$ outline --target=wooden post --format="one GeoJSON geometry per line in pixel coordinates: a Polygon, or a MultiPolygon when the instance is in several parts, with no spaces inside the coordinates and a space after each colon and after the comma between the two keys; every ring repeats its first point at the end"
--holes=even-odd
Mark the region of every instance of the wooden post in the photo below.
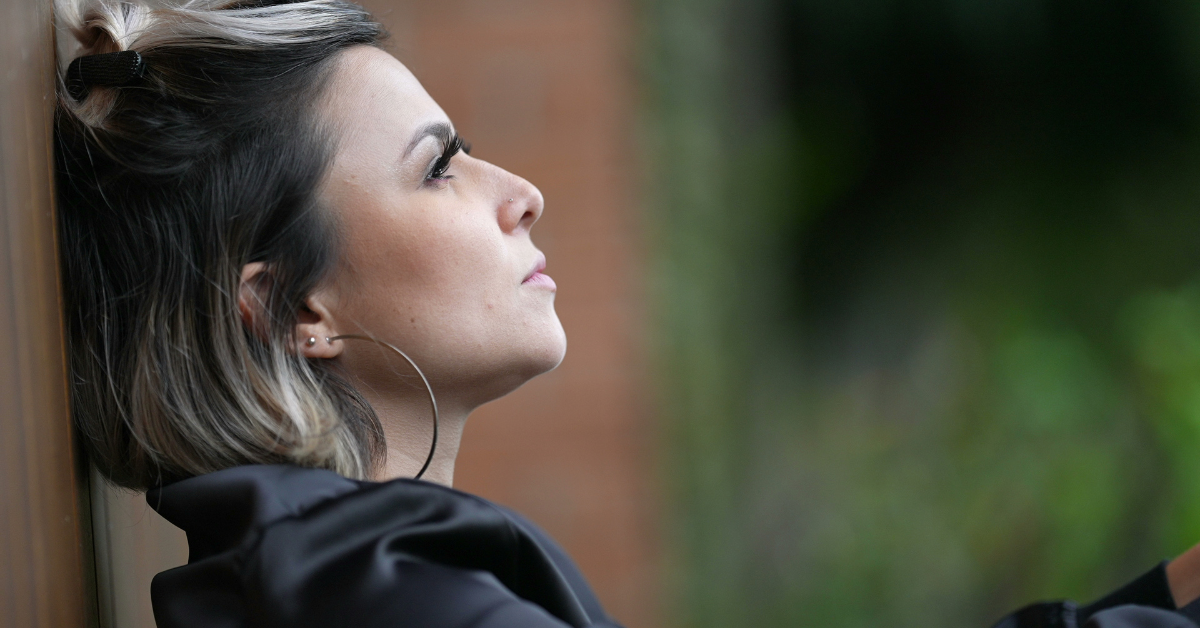
{"type": "Polygon", "coordinates": [[[86,496],[86,474],[79,474],[67,408],[53,208],[51,132],[54,97],[54,54],[51,3],[46,0],[0,0],[0,335],[3,339],[0,352],[0,626],[51,628],[84,626],[96,621],[89,551],[85,549],[88,509],[79,499],[86,496]]]}

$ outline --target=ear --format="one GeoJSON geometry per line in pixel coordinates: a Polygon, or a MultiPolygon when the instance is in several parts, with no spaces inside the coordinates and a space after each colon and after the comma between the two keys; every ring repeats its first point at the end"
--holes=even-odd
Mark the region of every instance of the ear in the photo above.
{"type": "Polygon", "coordinates": [[[254,262],[243,266],[238,291],[238,306],[243,325],[261,340],[266,341],[268,336],[267,315],[268,317],[266,302],[271,280],[266,263],[254,262]]]}
{"type": "MultiPolygon", "coordinates": [[[[325,339],[338,335],[332,324],[330,312],[325,302],[327,298],[324,292],[310,296],[303,304],[293,337],[293,345],[296,353],[307,358],[335,358],[342,352],[342,343],[330,343],[325,339]]],[[[268,314],[266,302],[272,279],[269,267],[261,261],[243,265],[238,296],[238,307],[244,326],[265,341],[268,337],[269,331],[267,326],[268,314]]]]}

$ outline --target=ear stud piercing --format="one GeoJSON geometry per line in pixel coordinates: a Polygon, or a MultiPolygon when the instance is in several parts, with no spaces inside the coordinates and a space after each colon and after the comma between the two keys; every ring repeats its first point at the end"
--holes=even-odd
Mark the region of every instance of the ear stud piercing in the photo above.
{"type": "Polygon", "coordinates": [[[317,341],[316,337],[314,337],[310,336],[306,341],[306,346],[311,347],[315,345],[317,341]]]}
{"type": "Polygon", "coordinates": [[[512,198],[510,198],[506,200],[510,203],[514,201],[514,199],[512,198]]]}

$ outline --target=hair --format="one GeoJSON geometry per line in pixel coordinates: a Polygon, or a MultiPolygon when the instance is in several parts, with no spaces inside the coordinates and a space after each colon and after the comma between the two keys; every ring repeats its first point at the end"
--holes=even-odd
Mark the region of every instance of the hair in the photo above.
{"type": "Polygon", "coordinates": [[[329,469],[352,478],[369,477],[386,453],[380,422],[369,405],[328,360],[306,360],[295,349],[295,329],[307,295],[328,276],[338,256],[337,220],[318,203],[318,190],[333,155],[333,136],[320,121],[316,110],[339,52],[356,45],[378,45],[386,33],[362,7],[338,0],[268,1],[194,0],[154,7],[118,0],[86,0],[82,6],[58,6],[61,60],[55,135],[59,227],[72,414],[90,458],[113,483],[138,490],[244,463],[288,463],[329,469]],[[123,87],[93,87],[79,102],[68,94],[61,70],[76,56],[136,50],[147,64],[143,78],[123,87]],[[248,329],[238,309],[243,265],[265,263],[265,278],[253,287],[264,321],[248,329]],[[62,32],[69,31],[77,45],[63,46],[62,32]]]}

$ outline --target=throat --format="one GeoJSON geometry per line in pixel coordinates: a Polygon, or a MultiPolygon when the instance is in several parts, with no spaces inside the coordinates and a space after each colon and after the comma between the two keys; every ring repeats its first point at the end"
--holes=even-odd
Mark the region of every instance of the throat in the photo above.
{"type": "Polygon", "coordinates": [[[453,486],[455,464],[468,412],[440,410],[436,436],[436,447],[434,447],[434,426],[427,402],[423,408],[376,408],[385,435],[387,456],[376,480],[383,481],[401,478],[414,478],[425,467],[420,479],[449,487],[453,486]]]}

